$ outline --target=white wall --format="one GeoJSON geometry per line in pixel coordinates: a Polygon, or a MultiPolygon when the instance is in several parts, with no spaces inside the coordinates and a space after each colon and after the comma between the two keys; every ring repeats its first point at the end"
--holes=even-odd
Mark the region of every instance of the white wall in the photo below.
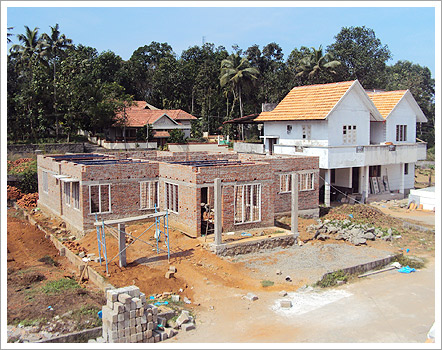
{"type": "Polygon", "coordinates": [[[328,146],[328,135],[327,120],[303,120],[301,121],[286,121],[264,122],[264,135],[280,136],[278,144],[292,145],[328,146]],[[302,125],[311,125],[311,140],[302,140],[302,125]],[[292,125],[292,130],[288,135],[287,131],[287,125],[292,125]]]}
{"type": "MultiPolygon", "coordinates": [[[[402,172],[401,171],[401,164],[390,164],[385,166],[381,166],[381,170],[382,176],[386,175],[388,176],[389,186],[391,191],[400,190],[402,172]]],[[[415,163],[408,163],[408,174],[404,176],[404,189],[410,189],[414,188],[415,163]]]]}
{"type": "Polygon", "coordinates": [[[352,186],[352,168],[344,168],[340,169],[335,169],[335,180],[334,185],[338,186],[351,188],[352,186]]]}
{"type": "Polygon", "coordinates": [[[379,144],[382,142],[386,141],[386,122],[370,122],[370,143],[373,144],[379,144]]]}
{"type": "Polygon", "coordinates": [[[355,145],[370,145],[370,112],[357,93],[352,89],[339,104],[337,108],[331,113],[328,119],[328,124],[329,146],[349,145],[343,143],[343,125],[357,125],[357,137],[355,145]]]}
{"type": "Polygon", "coordinates": [[[400,102],[386,120],[386,140],[395,143],[412,143],[416,142],[416,116],[412,108],[406,99],[402,99],[400,102]],[[396,125],[407,125],[407,141],[396,141],[396,125]]]}

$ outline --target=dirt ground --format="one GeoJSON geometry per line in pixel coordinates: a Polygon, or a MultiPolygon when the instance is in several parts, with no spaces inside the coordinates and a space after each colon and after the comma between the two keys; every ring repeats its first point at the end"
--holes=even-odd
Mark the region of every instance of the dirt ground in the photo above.
{"type": "MultiPolygon", "coordinates": [[[[15,209],[8,209],[7,238],[7,315],[8,325],[32,326],[34,332],[46,331],[53,334],[64,334],[96,326],[100,324],[96,314],[103,304],[104,300],[102,293],[92,286],[86,289],[78,286],[75,281],[78,277],[65,257],[60,257],[50,240],[46,239],[44,233],[23,219],[15,209]],[[73,287],[64,290],[62,285],[53,285],[58,281],[67,282],[63,285],[73,287]],[[50,291],[47,286],[55,286],[50,291]],[[60,291],[54,290],[61,287],[60,291]]],[[[18,337],[12,336],[8,341],[16,341],[18,337]]],[[[40,337],[34,337],[36,341],[40,337]]]]}
{"type": "Polygon", "coordinates": [[[431,167],[416,167],[415,172],[415,188],[417,189],[434,186],[435,184],[435,170],[434,165],[431,167]]]}
{"type": "MultiPolygon", "coordinates": [[[[156,253],[156,241],[154,237],[154,227],[149,228],[153,222],[144,222],[126,226],[126,231],[136,237],[142,234],[141,238],[150,245],[136,240],[127,250],[127,267],[119,268],[117,257],[110,263],[108,281],[116,287],[120,287],[135,284],[148,296],[165,292],[171,292],[190,299],[192,304],[179,306],[188,308],[197,318],[197,322],[212,319],[207,316],[222,307],[224,315],[221,322],[237,322],[245,311],[253,319],[253,310],[245,304],[238,308],[238,302],[231,302],[232,298],[240,300],[246,294],[250,292],[265,295],[283,290],[294,291],[308,283],[315,282],[306,277],[310,270],[304,270],[304,275],[293,272],[293,281],[289,284],[283,281],[277,281],[273,274],[285,253],[275,251],[275,258],[268,257],[258,264],[259,256],[251,256],[245,259],[225,258],[218,257],[204,247],[206,242],[204,238],[192,239],[171,228],[170,233],[170,247],[171,257],[169,263],[166,252],[156,253]],[[273,286],[263,287],[262,282],[266,268],[272,270],[272,279],[276,282],[273,286]],[[176,276],[167,280],[164,275],[171,264],[177,268],[176,276]]],[[[73,273],[64,258],[59,257],[54,247],[32,225],[20,223],[18,219],[11,217],[8,221],[8,275],[11,268],[8,278],[8,323],[23,317],[30,317],[26,310],[37,309],[31,317],[40,318],[46,315],[48,300],[41,299],[35,304],[25,300],[26,290],[21,290],[23,283],[20,284],[18,275],[23,275],[23,269],[31,269],[44,275],[47,280],[53,280],[73,273]],[[37,262],[44,255],[48,255],[61,265],[57,268],[37,262]],[[27,252],[32,259],[25,259],[23,252],[27,252]],[[30,247],[25,242],[38,242],[30,247]],[[31,266],[25,265],[32,261],[31,266]]],[[[375,213],[376,223],[397,228],[402,238],[389,242],[378,240],[368,242],[367,247],[350,247],[361,252],[365,249],[367,257],[375,258],[384,252],[399,252],[409,248],[413,255],[434,258],[434,234],[403,229],[400,222],[373,207],[367,207],[375,213]]],[[[317,255],[328,257],[332,263],[344,255],[349,244],[341,241],[309,241],[312,234],[305,229],[316,220],[299,218],[300,239],[317,255]]],[[[77,241],[86,253],[98,255],[97,233],[93,232],[77,241]]],[[[109,260],[118,254],[116,239],[108,231],[106,235],[107,253],[109,260]]],[[[89,299],[84,301],[82,305],[95,301],[95,305],[102,305],[103,299],[93,299],[93,287],[90,283],[85,291],[89,299]]],[[[258,327],[255,342],[270,336],[271,328],[258,327]]],[[[45,219],[40,212],[33,216],[49,226],[59,227],[59,221],[45,219]]],[[[73,302],[55,304],[56,300],[52,297],[50,305],[60,307],[60,313],[73,307],[73,302]]],[[[104,276],[106,276],[105,266],[95,262],[88,263],[104,276]]],[[[348,206],[341,206],[340,212],[330,214],[348,216],[348,206]]],[[[284,226],[290,223],[290,217],[280,218],[280,224],[284,226]]],[[[70,300],[74,300],[77,305],[79,296],[68,295],[70,300]]],[[[165,251],[164,236],[158,246],[165,251]]],[[[31,282],[38,286],[46,281],[31,282]]],[[[251,338],[249,333],[246,338],[237,341],[246,341],[251,338]]],[[[292,262],[290,268],[296,270],[297,266],[292,262]]],[[[291,261],[285,259],[288,267],[291,261]]],[[[352,266],[358,263],[348,261],[352,266]]],[[[159,311],[167,309],[162,306],[159,311]]]]}

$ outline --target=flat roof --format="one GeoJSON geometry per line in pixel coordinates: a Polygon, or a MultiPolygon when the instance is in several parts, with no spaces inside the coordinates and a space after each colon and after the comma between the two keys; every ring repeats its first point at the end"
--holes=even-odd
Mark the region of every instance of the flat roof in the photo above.
{"type": "Polygon", "coordinates": [[[167,163],[184,165],[196,167],[204,167],[223,166],[238,165],[255,164],[251,162],[244,162],[240,160],[235,160],[221,159],[217,159],[215,160],[206,160],[184,161],[166,161],[167,163]]]}

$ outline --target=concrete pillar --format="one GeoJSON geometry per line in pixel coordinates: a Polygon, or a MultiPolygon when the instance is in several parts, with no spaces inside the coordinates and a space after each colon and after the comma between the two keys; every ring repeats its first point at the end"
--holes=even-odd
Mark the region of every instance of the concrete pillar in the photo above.
{"type": "Polygon", "coordinates": [[[361,188],[362,198],[362,202],[365,203],[367,198],[368,198],[369,192],[369,166],[365,166],[360,168],[362,169],[360,170],[362,174],[361,181],[361,188]]]}
{"type": "Polygon", "coordinates": [[[118,224],[118,240],[119,244],[118,247],[120,252],[119,261],[119,265],[120,267],[124,267],[127,265],[126,260],[126,249],[124,249],[126,246],[126,241],[125,224],[118,224]]]}
{"type": "Polygon", "coordinates": [[[403,194],[405,193],[404,189],[405,187],[405,176],[404,171],[405,165],[404,163],[400,163],[400,185],[399,192],[403,194]]]}
{"type": "Polygon", "coordinates": [[[325,186],[324,191],[324,205],[327,207],[331,206],[330,205],[330,188],[331,174],[331,170],[329,169],[325,169],[324,186],[325,186]]]}
{"type": "Polygon", "coordinates": [[[296,173],[292,173],[291,176],[291,227],[291,231],[295,238],[296,240],[299,236],[298,225],[298,174],[296,173]]]}
{"type": "Polygon", "coordinates": [[[214,181],[214,229],[215,241],[215,245],[218,245],[222,243],[222,196],[221,179],[217,177],[214,181]]]}

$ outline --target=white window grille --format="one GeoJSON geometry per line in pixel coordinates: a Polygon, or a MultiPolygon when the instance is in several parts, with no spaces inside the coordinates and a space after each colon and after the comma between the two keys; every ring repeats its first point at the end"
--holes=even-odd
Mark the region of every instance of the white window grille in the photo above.
{"type": "MultiPolygon", "coordinates": [[[[307,173],[299,173],[298,178],[298,187],[299,191],[303,191],[314,190],[314,174],[313,172],[309,172],[307,173]]],[[[291,193],[292,178],[291,174],[281,174],[280,177],[280,193],[291,193]]]]}
{"type": "Polygon", "coordinates": [[[286,193],[291,192],[291,174],[281,174],[280,177],[280,193],[286,193]]]}
{"type": "Polygon", "coordinates": [[[166,208],[172,211],[173,212],[178,213],[178,185],[166,182],[165,183],[165,196],[166,208]]]}
{"type": "Polygon", "coordinates": [[[314,173],[312,172],[308,173],[300,173],[299,176],[299,191],[303,191],[314,190],[314,173]]]}
{"type": "Polygon", "coordinates": [[[234,218],[235,224],[241,224],[246,223],[257,222],[261,221],[261,184],[246,184],[242,185],[235,185],[234,190],[234,218]]]}
{"type": "Polygon", "coordinates": [[[156,204],[158,208],[158,181],[143,181],[141,182],[140,183],[140,209],[154,209],[156,204]]]}
{"type": "Polygon", "coordinates": [[[346,144],[356,144],[357,139],[356,126],[357,125],[344,125],[343,128],[343,143],[346,144]]]}
{"type": "Polygon", "coordinates": [[[396,125],[396,141],[407,141],[407,125],[396,125]]]}
{"type": "Polygon", "coordinates": [[[70,182],[64,182],[64,192],[65,202],[69,207],[70,205],[71,198],[70,191],[70,182]]]}
{"type": "Polygon", "coordinates": [[[89,194],[90,212],[91,214],[100,213],[107,213],[111,211],[111,197],[110,184],[102,184],[98,185],[89,185],[89,194]]]}
{"type": "Polygon", "coordinates": [[[42,183],[43,191],[44,193],[48,193],[48,172],[44,171],[42,173],[42,183]]]}
{"type": "Polygon", "coordinates": [[[80,207],[80,193],[79,188],[80,190],[79,183],[80,182],[72,182],[72,192],[73,202],[73,206],[75,209],[79,209],[80,207]]]}
{"type": "Polygon", "coordinates": [[[307,140],[311,140],[311,125],[303,125],[302,128],[302,139],[307,140]]]}

